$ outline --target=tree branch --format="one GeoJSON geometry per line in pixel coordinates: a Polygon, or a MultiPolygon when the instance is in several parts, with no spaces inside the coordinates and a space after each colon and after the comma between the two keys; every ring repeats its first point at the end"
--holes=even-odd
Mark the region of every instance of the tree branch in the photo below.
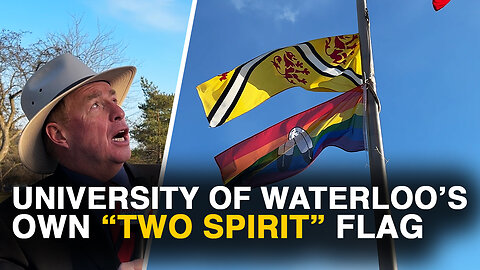
{"type": "Polygon", "coordinates": [[[21,134],[23,130],[20,129],[18,130],[17,131],[13,133],[14,134],[10,136],[10,141],[12,142],[21,134]]]}
{"type": "Polygon", "coordinates": [[[10,114],[8,118],[7,124],[7,128],[10,128],[13,122],[15,114],[16,114],[15,96],[22,92],[20,91],[14,94],[9,96],[10,110],[10,114]]]}
{"type": "Polygon", "coordinates": [[[12,125],[13,126],[15,126],[16,123],[22,119],[26,117],[23,113],[22,115],[18,116],[17,118],[13,120],[12,125]]]}
{"type": "Polygon", "coordinates": [[[12,166],[11,166],[3,176],[4,179],[14,168],[15,168],[22,164],[23,163],[16,163],[12,166]]]}

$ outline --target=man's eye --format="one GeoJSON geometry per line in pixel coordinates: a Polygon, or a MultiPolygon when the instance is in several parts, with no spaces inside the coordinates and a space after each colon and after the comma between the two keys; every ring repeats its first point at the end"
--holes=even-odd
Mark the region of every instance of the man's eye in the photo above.
{"type": "Polygon", "coordinates": [[[91,108],[93,108],[91,109],[97,108],[101,106],[97,103],[94,103],[91,108]]]}

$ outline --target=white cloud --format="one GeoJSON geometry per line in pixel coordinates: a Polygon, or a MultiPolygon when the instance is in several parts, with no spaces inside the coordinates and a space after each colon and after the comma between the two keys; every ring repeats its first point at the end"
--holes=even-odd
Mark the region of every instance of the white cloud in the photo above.
{"type": "Polygon", "coordinates": [[[108,0],[106,2],[108,10],[112,15],[121,20],[127,21],[139,27],[148,27],[163,31],[184,31],[188,20],[188,15],[189,8],[178,3],[183,1],[161,0],[139,0],[135,1],[127,0],[108,0]],[[188,10],[182,10],[187,8],[188,10]]]}
{"type": "Polygon", "coordinates": [[[291,9],[284,8],[283,13],[279,15],[278,19],[284,19],[292,22],[293,23],[295,22],[296,18],[299,13],[299,11],[298,10],[294,11],[290,10],[291,9]]]}
{"type": "Polygon", "coordinates": [[[277,1],[269,0],[231,0],[231,2],[236,9],[240,12],[254,12],[259,14],[259,15],[271,17],[276,20],[283,20],[295,23],[298,17],[301,13],[301,11],[307,10],[312,7],[313,0],[294,1],[284,0],[275,0],[277,1]]]}
{"type": "Polygon", "coordinates": [[[249,0],[232,0],[232,2],[236,9],[239,10],[243,9],[245,7],[246,3],[249,0]]]}

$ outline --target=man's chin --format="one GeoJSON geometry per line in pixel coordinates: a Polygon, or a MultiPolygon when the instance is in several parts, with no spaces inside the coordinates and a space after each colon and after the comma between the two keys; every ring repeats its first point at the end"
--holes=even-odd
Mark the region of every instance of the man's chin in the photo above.
{"type": "Polygon", "coordinates": [[[129,150],[127,151],[123,151],[115,153],[112,154],[112,156],[111,160],[116,163],[118,164],[122,164],[126,162],[130,159],[131,155],[131,151],[129,150]]]}

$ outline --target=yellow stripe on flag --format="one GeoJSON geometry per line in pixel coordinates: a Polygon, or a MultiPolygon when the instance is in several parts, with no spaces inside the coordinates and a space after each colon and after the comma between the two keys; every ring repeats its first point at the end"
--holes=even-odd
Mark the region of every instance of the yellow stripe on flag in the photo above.
{"type": "Polygon", "coordinates": [[[259,56],[231,71],[223,73],[197,86],[197,89],[210,125],[214,127],[222,124],[254,108],[269,98],[289,88],[298,86],[311,91],[327,91],[344,92],[352,89],[362,83],[361,71],[360,48],[358,35],[354,34],[319,39],[272,51],[259,56]]]}

